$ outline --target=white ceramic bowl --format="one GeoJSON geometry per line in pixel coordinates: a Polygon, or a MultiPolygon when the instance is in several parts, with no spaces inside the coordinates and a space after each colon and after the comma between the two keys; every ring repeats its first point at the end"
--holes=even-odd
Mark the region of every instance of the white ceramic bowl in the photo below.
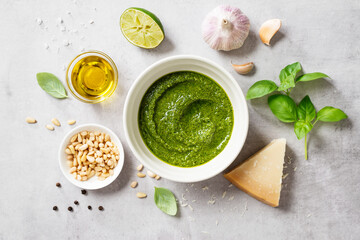
{"type": "Polygon", "coordinates": [[[238,155],[243,146],[247,135],[249,120],[247,104],[243,94],[238,84],[232,76],[223,68],[217,64],[209,60],[197,56],[187,55],[180,55],[163,59],[155,63],[142,72],[132,86],[127,96],[124,108],[124,123],[125,135],[132,151],[139,161],[146,167],[163,178],[179,182],[196,182],[210,178],[220,173],[232,163],[238,155]],[[140,134],[138,123],[138,114],[139,108],[142,98],[147,90],[156,80],[165,75],[177,71],[192,71],[201,73],[215,80],[226,92],[232,104],[234,113],[234,125],[231,137],[227,145],[221,153],[205,164],[190,168],[183,168],[170,165],[157,158],[146,146],[140,134]]]}
{"type": "Polygon", "coordinates": [[[68,132],[62,141],[59,150],[58,154],[59,162],[60,167],[65,177],[73,184],[81,188],[90,190],[99,189],[104,187],[110,184],[117,178],[121,171],[123,167],[124,161],[124,152],[123,147],[120,140],[114,132],[107,128],[103,126],[96,124],[85,124],[75,128],[68,132]],[[69,172],[70,168],[67,164],[67,162],[65,150],[70,141],[71,137],[77,133],[81,132],[86,130],[89,131],[97,131],[108,134],[111,138],[111,139],[117,146],[120,153],[120,158],[117,165],[114,169],[114,175],[107,178],[103,181],[99,181],[96,176],[93,177],[86,181],[79,181],[75,179],[69,172]]]}

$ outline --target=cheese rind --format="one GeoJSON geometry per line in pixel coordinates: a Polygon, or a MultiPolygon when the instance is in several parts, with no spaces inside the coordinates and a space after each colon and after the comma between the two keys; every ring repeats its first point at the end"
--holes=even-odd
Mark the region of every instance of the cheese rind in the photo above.
{"type": "Polygon", "coordinates": [[[229,180],[232,184],[236,186],[253,197],[273,207],[277,207],[279,203],[281,188],[284,161],[286,145],[286,139],[276,139],[238,166],[228,173],[224,174],[224,177],[229,180]]]}

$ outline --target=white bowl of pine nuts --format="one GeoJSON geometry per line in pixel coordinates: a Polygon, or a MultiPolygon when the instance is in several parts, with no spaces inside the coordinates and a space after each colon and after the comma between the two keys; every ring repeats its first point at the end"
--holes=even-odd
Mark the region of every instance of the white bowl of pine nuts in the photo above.
{"type": "Polygon", "coordinates": [[[60,167],[65,177],[76,186],[85,189],[92,190],[102,188],[112,183],[117,178],[121,171],[124,163],[124,151],[120,140],[113,131],[103,126],[96,124],[84,124],[73,129],[63,138],[58,154],[60,167]]]}

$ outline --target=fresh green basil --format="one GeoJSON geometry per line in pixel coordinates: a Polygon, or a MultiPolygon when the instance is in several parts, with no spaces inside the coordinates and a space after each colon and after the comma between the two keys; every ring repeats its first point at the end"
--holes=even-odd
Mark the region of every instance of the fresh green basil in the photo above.
{"type": "Polygon", "coordinates": [[[280,94],[275,94],[277,95],[273,95],[268,98],[268,104],[270,108],[273,113],[280,121],[285,122],[295,122],[297,118],[296,103],[288,96],[280,94]]]}
{"type": "Polygon", "coordinates": [[[302,99],[297,108],[297,115],[299,120],[302,120],[306,122],[311,122],[316,116],[316,112],[315,108],[308,95],[302,99]]]}
{"type": "Polygon", "coordinates": [[[318,121],[329,122],[336,122],[347,118],[348,117],[342,110],[329,106],[323,108],[318,112],[317,116],[318,115],[317,119],[318,121]]]}
{"type": "Polygon", "coordinates": [[[277,86],[275,82],[268,80],[261,80],[252,85],[249,89],[246,96],[246,99],[250,99],[259,98],[271,93],[277,89],[277,86]]]}
{"type": "Polygon", "coordinates": [[[275,83],[269,80],[265,80],[259,81],[252,85],[248,91],[246,98],[249,99],[258,98],[266,95],[276,90],[284,92],[287,95],[281,94],[277,94],[273,95],[268,98],[268,105],[275,116],[282,122],[294,122],[294,131],[298,139],[304,138],[305,148],[305,159],[307,159],[307,134],[310,132],[317,121],[330,122],[335,122],[347,118],[347,116],[342,110],[331,107],[325,107],[317,113],[315,108],[308,95],[304,97],[296,107],[294,100],[289,96],[291,91],[295,86],[296,82],[305,82],[327,77],[330,77],[324,73],[318,72],[304,74],[296,78],[297,74],[302,70],[301,63],[297,62],[286,66],[284,69],[282,69],[279,76],[281,85],[277,88],[275,83]]]}
{"type": "Polygon", "coordinates": [[[65,89],[63,85],[59,79],[54,75],[50,73],[45,72],[41,72],[36,75],[39,86],[46,92],[52,96],[56,98],[67,98],[67,94],[65,89]]]}
{"type": "Polygon", "coordinates": [[[288,65],[283,69],[281,71],[279,76],[280,82],[281,83],[278,89],[280,91],[284,91],[290,88],[296,87],[295,86],[295,78],[298,72],[300,72],[302,68],[300,63],[299,62],[295,62],[295,63],[288,65]]]}
{"type": "Polygon", "coordinates": [[[294,125],[294,131],[296,135],[299,140],[301,139],[312,130],[313,126],[310,122],[302,121],[304,120],[298,120],[300,121],[296,121],[294,125]]]}
{"type": "Polygon", "coordinates": [[[303,82],[310,81],[322,78],[329,78],[329,76],[323,73],[319,72],[313,72],[315,73],[310,73],[304,74],[296,78],[296,82],[302,81],[303,82]]]}
{"type": "Polygon", "coordinates": [[[169,215],[173,215],[172,216],[176,215],[177,211],[177,207],[176,200],[172,192],[169,190],[165,188],[159,188],[155,187],[154,199],[155,203],[160,210],[169,215]]]}

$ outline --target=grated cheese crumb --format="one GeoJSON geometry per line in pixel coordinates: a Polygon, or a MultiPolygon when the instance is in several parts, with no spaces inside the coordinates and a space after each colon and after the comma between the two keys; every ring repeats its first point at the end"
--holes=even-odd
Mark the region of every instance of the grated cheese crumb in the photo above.
{"type": "Polygon", "coordinates": [[[206,186],[201,189],[204,191],[210,189],[206,186]]]}

